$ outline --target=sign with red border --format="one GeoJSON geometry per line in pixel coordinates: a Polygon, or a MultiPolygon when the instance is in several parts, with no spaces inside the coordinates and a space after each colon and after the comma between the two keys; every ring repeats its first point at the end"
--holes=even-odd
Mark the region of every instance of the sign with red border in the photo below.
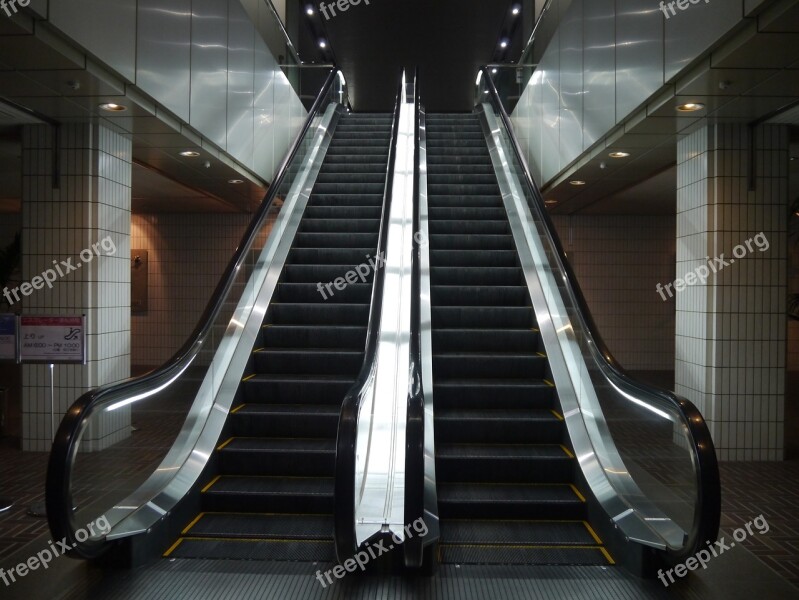
{"type": "Polygon", "coordinates": [[[85,327],[85,317],[79,316],[19,316],[19,361],[23,363],[64,364],[86,364],[85,327]]]}

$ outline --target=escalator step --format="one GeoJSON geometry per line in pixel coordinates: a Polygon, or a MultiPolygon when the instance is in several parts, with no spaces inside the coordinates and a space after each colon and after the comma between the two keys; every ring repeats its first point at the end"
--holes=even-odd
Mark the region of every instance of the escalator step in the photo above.
{"type": "Polygon", "coordinates": [[[483,251],[506,250],[514,250],[514,244],[512,235],[508,234],[478,235],[480,236],[459,234],[430,234],[430,250],[479,250],[483,251]]]}
{"type": "Polygon", "coordinates": [[[565,448],[555,444],[519,444],[515,445],[503,444],[439,444],[437,448],[436,475],[441,482],[510,483],[523,483],[529,481],[531,473],[535,473],[535,482],[540,483],[559,483],[571,481],[573,477],[574,459],[565,448]]]}
{"type": "MultiPolygon", "coordinates": [[[[433,346],[437,351],[442,353],[468,350],[478,352],[520,352],[533,353],[537,352],[540,345],[540,334],[537,329],[530,328],[524,329],[491,329],[487,328],[475,329],[463,329],[436,327],[432,333],[433,346]]],[[[434,317],[434,323],[439,324],[434,317]]]]}
{"type": "Polygon", "coordinates": [[[292,514],[289,519],[286,514],[205,512],[201,514],[182,531],[183,536],[210,538],[244,538],[266,540],[327,540],[333,536],[333,515],[292,514]]]}
{"type": "Polygon", "coordinates": [[[516,286],[525,284],[523,273],[520,267],[484,267],[480,266],[472,267],[431,267],[431,285],[470,285],[493,286],[516,286]]]}
{"type": "MultiPolygon", "coordinates": [[[[471,220],[459,216],[455,216],[452,220],[429,220],[429,233],[437,235],[506,235],[510,234],[510,229],[507,221],[471,220]]],[[[450,209],[456,213],[458,209],[450,209]]]]}
{"type": "Polygon", "coordinates": [[[274,475],[311,476],[332,476],[335,468],[335,439],[293,438],[231,438],[220,445],[217,450],[221,472],[228,475],[274,475]]]}
{"type": "Polygon", "coordinates": [[[262,344],[266,347],[275,348],[298,349],[302,348],[311,349],[335,349],[361,351],[364,349],[367,330],[367,326],[332,326],[324,327],[309,325],[267,325],[262,328],[262,344]]]}
{"type": "Polygon", "coordinates": [[[190,558],[279,561],[328,562],[335,560],[335,552],[333,540],[322,541],[314,540],[259,540],[199,538],[180,538],[164,556],[171,558],[190,558]]]}
{"type": "Polygon", "coordinates": [[[439,548],[439,561],[443,563],[466,564],[501,564],[524,565],[610,565],[615,564],[611,557],[603,547],[595,546],[567,546],[501,545],[497,546],[487,545],[453,545],[442,543],[439,548]]]}
{"type": "Polygon", "coordinates": [[[278,436],[302,436],[306,438],[329,438],[336,437],[340,410],[338,406],[327,404],[318,405],[312,404],[273,404],[254,403],[241,405],[235,409],[230,419],[232,435],[239,437],[278,436]]]}
{"type": "Polygon", "coordinates": [[[438,443],[505,444],[524,444],[533,438],[537,443],[554,444],[563,439],[563,420],[550,410],[542,409],[458,409],[439,409],[436,414],[435,427],[435,438],[438,443]]]}
{"type": "Polygon", "coordinates": [[[546,357],[527,353],[469,353],[467,348],[458,353],[433,353],[433,368],[438,377],[446,379],[462,378],[467,380],[480,379],[498,379],[543,380],[546,375],[546,370],[548,362],[546,357]]]}
{"type": "Polygon", "coordinates": [[[218,476],[203,488],[203,506],[209,511],[262,511],[286,513],[332,514],[335,508],[334,495],[334,479],[330,477],[244,477],[218,476]]]}
{"type": "Polygon", "coordinates": [[[530,306],[499,306],[491,307],[453,305],[449,306],[435,306],[431,309],[434,332],[439,328],[455,328],[467,326],[473,328],[534,328],[536,324],[535,316],[530,306]]]}
{"type": "Polygon", "coordinates": [[[441,519],[462,519],[487,518],[491,516],[500,516],[507,519],[560,519],[583,520],[586,515],[586,504],[573,485],[561,483],[541,484],[519,483],[515,484],[506,482],[492,483],[459,482],[453,483],[441,482],[438,487],[438,496],[441,519]]]}
{"type": "Polygon", "coordinates": [[[499,305],[505,307],[523,307],[528,305],[529,297],[526,287],[518,286],[497,286],[493,287],[456,285],[448,286],[432,285],[431,290],[431,295],[433,306],[475,306],[490,307],[499,305]]]}
{"type": "MultiPolygon", "coordinates": [[[[452,267],[468,267],[472,268],[479,267],[503,268],[518,267],[516,251],[511,250],[496,250],[489,252],[478,250],[430,250],[430,261],[433,269],[452,267]]],[[[504,307],[497,306],[498,311],[504,307]]]]}
{"type": "Polygon", "coordinates": [[[310,397],[315,403],[334,404],[339,406],[347,392],[354,383],[355,376],[313,376],[305,375],[301,377],[286,375],[260,375],[256,374],[246,377],[243,383],[243,401],[247,403],[306,403],[310,397]]]}
{"type": "Polygon", "coordinates": [[[441,526],[441,535],[450,544],[484,544],[499,545],[503,544],[522,545],[538,544],[553,545],[576,545],[583,546],[600,545],[596,535],[586,521],[549,521],[539,520],[535,521],[515,520],[455,520],[446,520],[441,526]]]}
{"type": "Polygon", "coordinates": [[[446,409],[453,408],[483,408],[487,407],[500,408],[533,408],[548,409],[553,407],[554,401],[554,387],[543,381],[535,380],[466,380],[458,379],[454,380],[436,379],[434,385],[434,391],[436,408],[446,409]]]}
{"type": "Polygon", "coordinates": [[[276,325],[350,325],[357,326],[367,321],[369,312],[369,304],[365,303],[355,304],[338,303],[332,306],[323,302],[315,304],[308,303],[300,304],[289,304],[276,302],[270,303],[271,322],[276,325]]]}
{"type": "Polygon", "coordinates": [[[369,305],[373,286],[368,283],[361,283],[358,279],[356,283],[344,285],[343,280],[338,285],[344,289],[335,289],[335,279],[319,281],[315,283],[298,283],[282,282],[278,284],[276,292],[276,300],[283,303],[313,303],[325,302],[331,305],[338,303],[351,304],[361,303],[369,305]]]}
{"type": "Polygon", "coordinates": [[[355,377],[360,369],[364,359],[364,350],[314,349],[288,349],[271,347],[260,349],[254,353],[256,373],[291,374],[340,375],[355,377]]]}

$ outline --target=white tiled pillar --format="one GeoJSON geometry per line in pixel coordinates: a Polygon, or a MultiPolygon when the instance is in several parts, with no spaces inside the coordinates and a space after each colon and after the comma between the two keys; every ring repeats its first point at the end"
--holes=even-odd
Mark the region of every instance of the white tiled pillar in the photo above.
{"type": "Polygon", "coordinates": [[[755,152],[754,191],[749,190],[750,154],[749,131],[745,125],[708,124],[678,142],[677,241],[676,277],[683,278],[690,273],[704,274],[703,266],[713,263],[705,284],[699,278],[676,293],[676,330],[675,367],[676,391],[696,404],[707,420],[720,460],[781,460],[783,456],[784,395],[786,340],[786,236],[788,180],[788,129],[783,126],[761,126],[755,132],[755,152]]]}
{"type": "MultiPolygon", "coordinates": [[[[65,266],[51,288],[44,287],[21,299],[22,313],[33,315],[87,315],[88,365],[56,365],[54,410],[56,426],[71,404],[85,392],[101,385],[117,382],[129,378],[130,338],[130,269],[131,141],[99,124],[75,123],[62,125],[57,139],[53,128],[47,125],[25,126],[23,133],[23,186],[22,203],[23,281],[28,281],[63,260],[81,268],[71,271],[65,266]],[[56,157],[60,172],[60,188],[54,188],[54,148],[58,146],[56,157]]],[[[22,415],[23,419],[22,445],[24,450],[49,451],[53,433],[51,424],[49,366],[28,365],[23,367],[22,415]]],[[[83,450],[101,449],[127,437],[130,432],[130,410],[124,408],[93,419],[84,439],[83,450]]]]}

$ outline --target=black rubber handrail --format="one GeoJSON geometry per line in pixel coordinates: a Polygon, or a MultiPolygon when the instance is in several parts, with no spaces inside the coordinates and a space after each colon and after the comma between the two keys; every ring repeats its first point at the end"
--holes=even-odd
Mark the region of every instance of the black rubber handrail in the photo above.
{"type": "Polygon", "coordinates": [[[236,280],[257,235],[261,230],[290,166],[300,150],[302,142],[337,77],[338,69],[333,68],[308,114],[307,119],[282,162],[272,183],[255,216],[251,221],[193,332],[182,347],[162,366],[144,375],[116,384],[99,387],[84,394],[73,403],[62,420],[55,436],[48,463],[45,498],[48,521],[54,539],[65,539],[71,548],[71,555],[89,559],[96,558],[109,547],[105,540],[77,540],[71,489],[72,471],[83,431],[91,414],[98,408],[125,397],[134,397],[171,384],[189,367],[203,346],[236,280]]]}
{"type": "MultiPolygon", "coordinates": [[[[409,390],[407,402],[406,436],[405,493],[405,523],[410,524],[424,518],[424,414],[425,406],[422,374],[420,301],[421,295],[421,270],[420,263],[422,247],[416,233],[420,232],[419,199],[420,159],[420,130],[421,106],[418,71],[418,67],[414,74],[414,156],[413,197],[414,201],[413,216],[413,239],[409,378],[409,390]]],[[[422,567],[423,557],[423,539],[419,536],[412,536],[404,541],[404,560],[406,567],[417,568],[422,567]]]]}
{"type": "MultiPolygon", "coordinates": [[[[355,506],[356,450],[358,420],[362,399],[362,389],[376,368],[376,356],[382,310],[382,301],[385,273],[384,267],[375,270],[365,348],[364,362],[358,376],[344,398],[340,412],[336,445],[334,535],[337,558],[341,564],[357,552],[357,540],[355,530],[355,506]]],[[[404,92],[401,80],[399,85],[394,108],[380,228],[377,251],[377,257],[386,258],[389,219],[391,204],[400,110],[404,92]]]]}
{"type": "Polygon", "coordinates": [[[531,194],[530,209],[543,220],[549,243],[554,247],[558,266],[565,277],[566,288],[576,306],[586,332],[595,347],[594,358],[607,379],[632,392],[659,398],[679,411],[688,430],[694,456],[696,461],[698,496],[694,511],[693,528],[688,534],[682,550],[667,549],[666,553],[672,561],[680,562],[717,539],[720,524],[721,498],[719,467],[712,439],[704,418],[694,404],[673,392],[662,390],[636,380],[627,373],[613,356],[601,336],[561,243],[555,227],[545,207],[544,199],[532,177],[508,115],[502,103],[489,71],[486,67],[482,67],[483,79],[498,109],[500,117],[512,143],[516,159],[524,175],[524,182],[531,194]]]}

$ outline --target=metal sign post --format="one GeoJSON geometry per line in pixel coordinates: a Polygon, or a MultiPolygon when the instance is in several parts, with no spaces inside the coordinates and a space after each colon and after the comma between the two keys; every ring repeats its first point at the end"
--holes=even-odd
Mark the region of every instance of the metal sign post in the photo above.
{"type": "MultiPolygon", "coordinates": [[[[51,441],[54,440],[56,430],[54,388],[54,364],[86,364],[85,323],[85,316],[19,316],[18,359],[20,363],[39,364],[49,364],[50,378],[50,401],[51,441]]],[[[44,502],[36,502],[29,507],[28,515],[46,518],[46,507],[44,502]]]]}

